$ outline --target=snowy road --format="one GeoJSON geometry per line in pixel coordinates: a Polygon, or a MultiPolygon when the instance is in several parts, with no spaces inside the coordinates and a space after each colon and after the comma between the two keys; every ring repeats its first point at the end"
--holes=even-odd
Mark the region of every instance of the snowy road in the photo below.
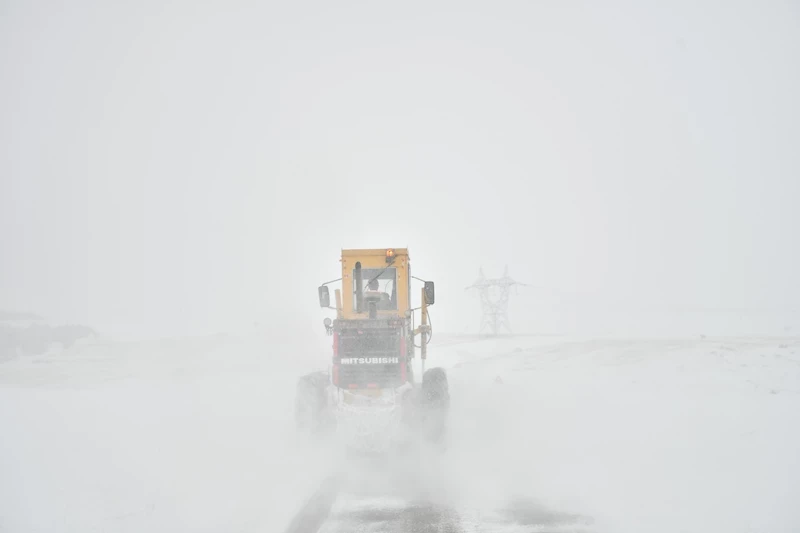
{"type": "Polygon", "coordinates": [[[321,533],[342,531],[465,532],[587,531],[596,532],[787,532],[800,530],[800,463],[796,450],[800,449],[800,338],[639,339],[633,340],[533,337],[486,340],[440,336],[430,351],[430,363],[449,367],[453,402],[448,448],[444,456],[415,456],[410,464],[353,466],[325,450],[294,439],[290,411],[295,376],[325,359],[327,340],[304,345],[264,338],[215,338],[76,346],[64,354],[11,360],[0,364],[0,522],[1,532],[286,531],[314,493],[323,487],[321,533]],[[326,485],[336,471],[345,473],[326,485]]]}
{"type": "Polygon", "coordinates": [[[586,517],[557,512],[546,508],[534,501],[522,499],[507,502],[503,507],[491,510],[454,505],[450,503],[437,501],[436,494],[410,499],[390,487],[376,490],[374,483],[364,483],[363,479],[345,481],[334,477],[327,479],[303,507],[287,529],[285,533],[305,533],[313,531],[323,533],[364,532],[411,533],[460,533],[490,531],[505,531],[514,532],[545,528],[550,531],[590,532],[592,520],[586,517]]]}

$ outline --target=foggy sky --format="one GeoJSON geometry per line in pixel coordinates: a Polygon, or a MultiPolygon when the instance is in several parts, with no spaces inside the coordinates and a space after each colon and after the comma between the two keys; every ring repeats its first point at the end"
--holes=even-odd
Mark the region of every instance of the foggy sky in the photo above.
{"type": "Polygon", "coordinates": [[[0,11],[0,309],[37,312],[56,322],[84,322],[112,332],[203,333],[257,321],[286,325],[322,321],[315,294],[318,283],[338,277],[340,248],[409,246],[415,275],[437,281],[436,317],[442,329],[457,329],[477,313],[477,302],[464,292],[482,265],[488,275],[499,275],[507,263],[514,277],[532,284],[530,299],[564,295],[613,307],[796,309],[800,293],[797,231],[800,226],[800,8],[793,2],[568,3],[564,2],[405,3],[151,2],[27,2],[3,0],[0,11]]]}

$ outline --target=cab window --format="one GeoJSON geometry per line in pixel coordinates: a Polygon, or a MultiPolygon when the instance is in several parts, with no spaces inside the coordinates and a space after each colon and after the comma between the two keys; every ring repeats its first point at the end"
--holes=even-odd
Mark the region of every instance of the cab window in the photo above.
{"type": "MultiPolygon", "coordinates": [[[[364,293],[377,291],[381,297],[377,306],[378,310],[397,310],[397,272],[395,267],[389,268],[362,268],[361,273],[363,286],[362,289],[364,293]]],[[[356,296],[357,291],[355,269],[353,272],[353,311],[356,311],[356,296]]]]}

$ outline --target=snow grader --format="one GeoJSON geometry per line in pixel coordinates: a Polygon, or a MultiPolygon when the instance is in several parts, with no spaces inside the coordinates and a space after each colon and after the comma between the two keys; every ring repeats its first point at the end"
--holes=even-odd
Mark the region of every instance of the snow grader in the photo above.
{"type": "Polygon", "coordinates": [[[335,318],[326,317],[323,322],[327,334],[332,337],[332,356],[327,370],[304,375],[296,382],[295,419],[298,430],[317,436],[334,435],[350,450],[382,453],[414,441],[442,445],[450,397],[446,372],[441,368],[424,369],[432,331],[427,307],[435,303],[434,283],[411,276],[408,250],[403,248],[384,249],[348,249],[341,252],[341,278],[323,284],[318,288],[319,306],[335,311],[335,318]],[[419,307],[412,307],[412,279],[422,282],[419,307]],[[415,378],[414,363],[417,348],[420,352],[421,379],[415,378]],[[329,285],[341,281],[341,289],[335,289],[335,305],[331,305],[329,285]],[[415,319],[419,311],[419,325],[415,319]]]}

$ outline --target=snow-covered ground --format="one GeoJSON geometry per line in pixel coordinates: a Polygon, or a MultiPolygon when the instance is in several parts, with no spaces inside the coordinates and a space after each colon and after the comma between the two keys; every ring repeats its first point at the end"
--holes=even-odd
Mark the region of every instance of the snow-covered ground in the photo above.
{"type": "Polygon", "coordinates": [[[592,517],[601,531],[800,531],[800,459],[800,429],[796,422],[800,406],[800,342],[796,339],[725,339],[693,340],[556,340],[518,339],[460,347],[451,376],[458,410],[465,415],[454,418],[453,440],[470,444],[462,449],[454,443],[449,462],[457,486],[469,497],[501,503],[515,497],[529,497],[558,510],[592,517]],[[503,385],[492,384],[490,378],[500,375],[503,385]],[[465,464],[477,465],[474,470],[458,467],[465,464]]]}
{"type": "MultiPolygon", "coordinates": [[[[459,513],[457,526],[464,531],[532,531],[538,516],[575,515],[594,532],[786,532],[800,530],[800,426],[800,338],[589,339],[554,337],[479,338],[438,335],[431,346],[429,364],[449,367],[453,404],[448,449],[440,460],[419,460],[405,483],[411,492],[459,513]],[[511,512],[520,500],[541,511],[533,516],[511,512]],[[492,521],[505,508],[503,527],[492,521]]],[[[17,358],[0,364],[0,532],[281,531],[331,470],[335,456],[294,437],[291,414],[295,377],[326,362],[329,338],[306,338],[301,341],[266,334],[120,343],[97,341],[79,343],[61,354],[17,358]]],[[[334,504],[327,531],[335,531],[353,510],[367,506],[380,515],[381,506],[405,506],[408,499],[364,483],[360,495],[344,491],[334,504]]]]}
{"type": "Polygon", "coordinates": [[[257,337],[238,339],[223,337],[116,344],[81,344],[56,357],[27,357],[0,364],[0,532],[267,531],[280,529],[295,511],[289,506],[314,490],[325,458],[298,454],[292,438],[291,401],[296,375],[308,364],[299,348],[257,337]]]}

